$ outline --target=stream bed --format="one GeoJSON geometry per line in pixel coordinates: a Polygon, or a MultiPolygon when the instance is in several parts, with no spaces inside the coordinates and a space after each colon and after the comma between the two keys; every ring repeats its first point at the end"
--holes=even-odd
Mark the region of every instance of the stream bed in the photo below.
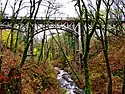
{"type": "Polygon", "coordinates": [[[57,79],[59,80],[61,87],[67,90],[66,94],[85,94],[84,90],[81,89],[77,87],[75,83],[72,79],[70,74],[69,74],[63,70],[59,69],[61,68],[55,67],[55,70],[58,71],[57,79]]]}

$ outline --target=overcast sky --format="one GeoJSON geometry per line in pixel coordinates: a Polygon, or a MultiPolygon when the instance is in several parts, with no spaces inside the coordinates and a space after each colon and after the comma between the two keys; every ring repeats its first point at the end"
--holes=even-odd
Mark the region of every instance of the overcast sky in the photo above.
{"type": "MultiPolygon", "coordinates": [[[[75,11],[74,4],[76,2],[71,2],[71,0],[56,0],[56,3],[60,3],[58,4],[63,5],[61,9],[60,7],[60,12],[66,13],[60,16],[65,16],[74,17],[75,16],[76,18],[76,14],[77,15],[75,11]]],[[[10,6],[11,4],[13,6],[15,0],[9,0],[8,6],[5,12],[6,12],[6,14],[12,15],[12,10],[10,6]]],[[[41,6],[39,10],[39,16],[40,16],[44,13],[47,8],[45,6],[41,6]]],[[[20,15],[24,16],[28,11],[28,8],[23,9],[21,12],[20,10],[20,15]]],[[[5,4],[5,1],[7,0],[1,0],[2,6],[6,5],[5,4]]],[[[25,2],[29,2],[29,0],[22,0],[25,2]]],[[[16,7],[18,8],[18,3],[16,7]]]]}
{"type": "MultiPolygon", "coordinates": [[[[66,16],[71,17],[76,17],[77,15],[77,14],[74,7],[75,2],[70,2],[73,0],[56,0],[56,3],[60,3],[58,4],[63,5],[61,9],[60,8],[60,12],[61,12],[65,13],[62,15],[58,15],[61,16],[68,17],[66,16]]],[[[9,0],[8,6],[5,12],[10,15],[12,15],[12,10],[10,6],[11,4],[13,6],[15,0],[9,0]]],[[[43,15],[45,16],[43,13],[45,12],[46,8],[47,7],[44,6],[40,7],[38,16],[39,14],[40,18],[42,14],[43,15]]],[[[21,12],[20,10],[20,14],[18,15],[23,16],[27,14],[27,12],[29,12],[28,8],[23,9],[21,12]]],[[[4,2],[7,0],[1,0],[1,1],[3,4],[4,7],[4,2]]],[[[29,0],[22,0],[25,2],[29,2],[29,0]]],[[[95,4],[95,0],[91,0],[93,4],[94,2],[95,4]]],[[[84,0],[86,2],[89,0],[84,0]]],[[[16,7],[18,8],[18,3],[16,7]]],[[[24,5],[29,5],[27,4],[26,4],[24,5]]],[[[46,0],[42,0],[44,1],[46,0]]]]}

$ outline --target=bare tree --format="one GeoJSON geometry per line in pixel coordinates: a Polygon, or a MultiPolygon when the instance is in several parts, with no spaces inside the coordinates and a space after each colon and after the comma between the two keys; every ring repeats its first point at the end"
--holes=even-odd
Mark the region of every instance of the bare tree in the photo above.
{"type": "MultiPolygon", "coordinates": [[[[59,12],[60,7],[61,9],[61,4],[60,6],[54,2],[57,0],[48,1],[48,0],[46,2],[48,6],[46,6],[47,8],[45,11],[45,17],[46,19],[44,23],[46,24],[44,24],[46,29],[48,27],[50,26],[48,25],[52,23],[50,21],[49,23],[49,18],[59,12]]],[[[43,51],[45,39],[46,37],[45,38],[46,34],[46,30],[45,29],[41,43],[41,47],[40,54],[38,58],[38,66],[40,62],[40,60],[44,59],[43,58],[43,51]]],[[[56,29],[56,28],[55,27],[55,29],[56,29]]]]}
{"type": "Polygon", "coordinates": [[[96,19],[92,19],[89,17],[90,9],[89,11],[84,1],[82,0],[77,0],[76,6],[78,6],[78,13],[80,22],[81,32],[80,31],[81,35],[82,51],[82,61],[81,61],[84,66],[85,78],[86,86],[85,90],[86,88],[85,92],[86,90],[86,94],[91,94],[91,85],[90,76],[88,68],[88,60],[89,52],[90,42],[93,35],[95,31],[97,23],[99,19],[99,14],[101,2],[101,0],[97,0],[96,3],[97,7],[95,8],[97,8],[94,15],[92,16],[96,19]],[[90,29],[90,23],[92,24],[91,27],[90,29]],[[91,22],[92,20],[92,23],[91,22]]]}
{"type": "Polygon", "coordinates": [[[104,5],[105,3],[106,9],[106,13],[104,18],[100,16],[100,20],[98,22],[98,27],[97,28],[99,29],[100,33],[100,35],[98,34],[99,32],[96,32],[96,34],[98,38],[101,42],[102,43],[102,47],[105,59],[107,69],[108,79],[108,94],[112,94],[112,76],[110,66],[108,55],[108,38],[107,40],[109,29],[109,25],[108,25],[110,21],[109,20],[109,15],[111,8],[112,4],[113,6],[114,1],[109,2],[111,1],[110,0],[106,1],[103,0],[104,5]]]}

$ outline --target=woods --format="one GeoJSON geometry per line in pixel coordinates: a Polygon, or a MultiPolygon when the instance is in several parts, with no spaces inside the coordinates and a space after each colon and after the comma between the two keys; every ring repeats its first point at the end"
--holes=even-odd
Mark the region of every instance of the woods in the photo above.
{"type": "MultiPolygon", "coordinates": [[[[125,27],[125,4],[124,0],[96,0],[94,1],[90,0],[86,1],[82,0],[73,0],[69,2],[73,4],[77,17],[62,17],[63,14],[61,10],[64,8],[61,1],[55,0],[13,0],[13,3],[9,0],[0,0],[1,5],[0,16],[0,90],[1,94],[65,94],[69,94],[66,87],[62,88],[58,79],[57,78],[59,71],[55,70],[55,66],[65,71],[70,74],[73,80],[78,87],[78,88],[83,90],[85,94],[125,94],[125,63],[124,55],[125,57],[124,47],[125,37],[124,33],[125,27]],[[5,14],[10,8],[12,13],[8,15],[5,14]]],[[[71,10],[66,9],[70,12],[71,10]]]]}

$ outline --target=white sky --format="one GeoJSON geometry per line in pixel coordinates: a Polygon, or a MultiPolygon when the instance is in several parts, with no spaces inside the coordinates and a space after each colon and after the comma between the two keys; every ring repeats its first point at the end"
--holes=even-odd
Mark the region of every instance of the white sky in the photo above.
{"type": "MultiPolygon", "coordinates": [[[[58,16],[67,17],[67,16],[70,17],[77,17],[77,14],[74,7],[75,2],[71,2],[74,0],[56,0],[56,3],[58,3],[64,6],[63,7],[63,8],[60,9],[60,12],[66,13],[62,15],[60,15],[58,16]]],[[[8,13],[10,17],[12,14],[12,10],[10,6],[10,5],[14,6],[14,1],[16,0],[9,0],[8,6],[5,12],[7,15],[8,13]]],[[[45,12],[44,14],[46,7],[45,6],[41,6],[39,10],[39,12],[38,16],[43,17],[41,16],[45,17],[45,12]]],[[[26,8],[24,9],[21,11],[20,10],[19,16],[25,16],[27,14],[27,10],[28,12],[30,11],[26,8]]],[[[5,1],[7,0],[0,0],[0,5],[2,2],[2,6],[6,5],[5,4],[5,1]]],[[[91,0],[91,1],[94,7],[95,5],[96,7],[96,0],[91,0]]],[[[23,0],[23,2],[28,2],[31,0],[23,0]]],[[[101,8],[102,9],[104,9],[104,5],[102,3],[101,8]]],[[[87,5],[87,2],[90,0],[84,0],[84,1],[87,5]]],[[[47,0],[42,0],[42,2],[45,1],[47,0]]],[[[18,8],[18,3],[16,7],[18,8]]],[[[49,0],[47,1],[51,1],[53,0],[49,0]]],[[[24,4],[27,5],[29,4],[24,4]]],[[[17,0],[19,1],[21,0],[17,0]]],[[[37,1],[39,0],[35,0],[37,1]]]]}
{"type": "MultiPolygon", "coordinates": [[[[73,0],[56,0],[56,2],[62,5],[64,5],[63,8],[60,9],[60,12],[66,13],[62,15],[58,15],[61,16],[68,17],[66,16],[71,17],[77,17],[77,14],[74,7],[75,2],[70,2],[73,0]]],[[[8,6],[5,12],[11,16],[12,14],[12,10],[10,6],[11,4],[13,6],[15,0],[9,0],[8,6]]],[[[42,13],[44,13],[46,8],[43,6],[39,9],[39,14],[38,14],[41,18],[41,14],[42,15],[46,16],[42,13]]],[[[19,15],[22,16],[26,15],[27,11],[26,7],[25,9],[22,10],[19,15]]],[[[0,0],[3,4],[4,7],[4,2],[7,0],[0,0]]],[[[93,2],[95,6],[95,0],[91,0],[92,2],[92,4],[93,2]]],[[[25,2],[29,2],[29,0],[22,0],[25,2]]],[[[89,0],[84,0],[86,2],[89,0]]],[[[18,8],[18,3],[17,6],[18,8]]],[[[24,4],[27,5],[29,4],[24,4]]],[[[44,1],[46,0],[42,0],[44,1]]]]}
{"type": "MultiPolygon", "coordinates": [[[[72,17],[76,17],[76,15],[77,15],[75,11],[74,4],[76,2],[71,2],[71,0],[56,0],[56,2],[64,6],[60,9],[60,12],[66,13],[60,16],[63,16],[68,17],[66,16],[72,17]]],[[[6,14],[12,15],[12,10],[10,6],[11,4],[13,6],[15,0],[9,0],[8,6],[5,12],[6,12],[6,14]]],[[[44,13],[46,8],[44,6],[40,6],[42,7],[39,9],[40,14],[39,12],[40,17],[42,14],[43,16],[43,11],[44,13]]],[[[20,15],[23,16],[27,13],[27,8],[26,8],[24,9],[20,12],[20,15]]],[[[2,6],[4,6],[6,0],[0,0],[2,2],[2,6]]],[[[25,2],[29,2],[29,0],[22,0],[25,2]]],[[[18,8],[18,3],[17,6],[18,8]]]]}

